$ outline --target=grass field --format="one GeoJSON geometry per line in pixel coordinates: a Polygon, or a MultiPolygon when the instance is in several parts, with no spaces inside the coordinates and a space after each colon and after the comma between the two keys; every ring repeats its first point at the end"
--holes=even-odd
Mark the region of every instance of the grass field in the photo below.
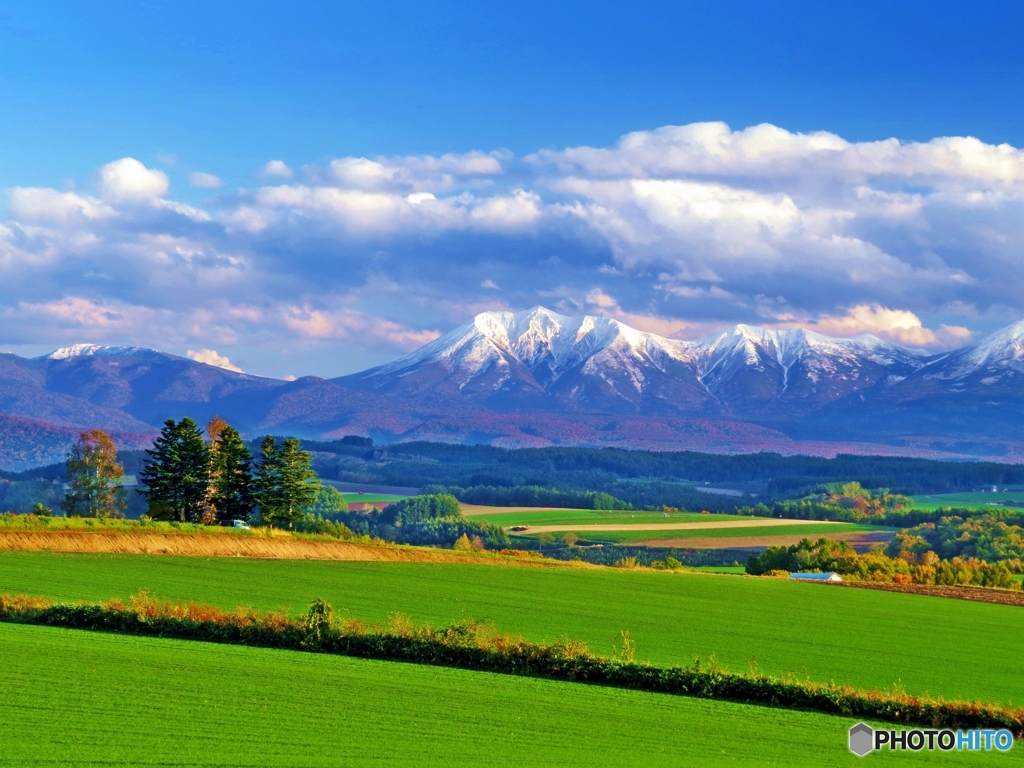
{"type": "Polygon", "coordinates": [[[538,526],[557,525],[572,525],[585,526],[599,524],[610,524],[677,523],[754,520],[763,518],[755,518],[721,514],[679,513],[611,511],[564,509],[540,509],[525,511],[520,509],[505,511],[498,507],[477,507],[464,505],[463,509],[466,516],[476,520],[488,522],[506,527],[516,525],[538,526]]]}
{"type": "MultiPolygon", "coordinates": [[[[914,496],[914,509],[925,510],[932,510],[947,507],[976,508],[986,508],[990,505],[1008,501],[1024,502],[1024,490],[1006,491],[1007,492],[965,493],[914,496]]],[[[1000,509],[997,505],[994,509],[1000,509]]]]}
{"type": "Polygon", "coordinates": [[[1017,607],[751,578],[610,569],[556,569],[448,564],[355,563],[116,555],[65,555],[31,552],[0,552],[0,592],[45,595],[61,600],[103,600],[147,589],[162,597],[206,602],[230,609],[240,605],[301,613],[315,596],[331,601],[340,615],[381,622],[392,612],[408,613],[417,623],[441,624],[464,618],[493,620],[501,630],[518,633],[535,642],[552,642],[563,636],[585,640],[598,654],[610,654],[624,629],[636,640],[637,658],[669,666],[714,654],[724,667],[741,672],[754,660],[761,671],[850,684],[862,688],[888,688],[899,682],[909,693],[929,693],[955,699],[1024,703],[1024,687],[1019,676],[1019,638],[1024,630],[1024,611],[1017,607]]]}
{"type": "Polygon", "coordinates": [[[396,502],[409,497],[391,494],[361,493],[342,493],[347,503],[359,502],[368,503],[391,502],[396,502]]]}
{"type": "MultiPolygon", "coordinates": [[[[650,541],[662,539],[721,539],[723,548],[728,548],[730,539],[784,535],[789,536],[805,536],[813,540],[834,533],[852,534],[858,532],[876,532],[889,529],[881,529],[877,526],[869,526],[839,523],[809,523],[805,525],[791,525],[775,527],[747,527],[704,529],[636,530],[598,531],[589,532],[583,527],[574,532],[589,540],[620,543],[627,543],[635,541],[650,541]]],[[[557,533],[554,537],[559,538],[565,534],[557,533]]]]}
{"type": "MultiPolygon", "coordinates": [[[[859,759],[846,750],[848,718],[466,671],[293,652],[0,624],[0,645],[4,650],[4,675],[0,683],[1,765],[313,766],[419,764],[444,765],[857,765],[859,759]]],[[[956,764],[995,761],[996,755],[921,754],[900,754],[902,762],[956,764]]],[[[1022,749],[998,755],[1001,764],[1021,765],[1022,749]]]]}

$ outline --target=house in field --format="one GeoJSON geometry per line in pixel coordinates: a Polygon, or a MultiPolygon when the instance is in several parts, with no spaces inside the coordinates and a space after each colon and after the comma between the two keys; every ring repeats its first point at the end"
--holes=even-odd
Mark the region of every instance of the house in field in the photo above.
{"type": "Polygon", "coordinates": [[[838,583],[843,581],[839,574],[832,572],[826,572],[822,573],[814,572],[798,572],[790,574],[789,578],[795,580],[831,583],[838,583]]]}

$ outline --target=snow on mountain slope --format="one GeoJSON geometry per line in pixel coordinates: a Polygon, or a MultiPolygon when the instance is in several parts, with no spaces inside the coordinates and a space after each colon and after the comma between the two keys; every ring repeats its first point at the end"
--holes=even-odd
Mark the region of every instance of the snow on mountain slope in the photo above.
{"type": "Polygon", "coordinates": [[[493,388],[500,388],[516,371],[525,372],[537,387],[544,389],[603,352],[604,365],[630,367],[629,363],[643,361],[655,364],[665,359],[689,362],[688,344],[640,332],[610,318],[589,316],[576,318],[563,316],[541,307],[522,312],[485,312],[413,353],[391,363],[349,378],[375,384],[385,382],[391,377],[405,377],[428,365],[440,365],[455,377],[461,389],[483,375],[499,372],[493,388]]]}
{"type": "Polygon", "coordinates": [[[156,350],[139,347],[127,346],[104,346],[80,343],[59,349],[38,359],[55,360],[66,360],[79,357],[117,357],[167,355],[156,350]]]}
{"type": "Polygon", "coordinates": [[[759,375],[762,381],[774,381],[777,385],[772,393],[777,397],[802,394],[809,395],[829,391],[835,396],[847,395],[850,390],[874,385],[881,379],[899,380],[926,364],[924,355],[891,344],[868,334],[842,339],[833,338],[802,329],[775,330],[738,324],[696,341],[698,366],[702,381],[716,396],[739,377],[759,375]]]}
{"type": "Polygon", "coordinates": [[[979,375],[983,376],[982,383],[993,384],[1004,374],[1017,374],[1024,373],[1024,321],[1020,321],[996,332],[974,344],[960,349],[938,358],[921,372],[922,378],[926,380],[963,380],[979,375]]]}
{"type": "Polygon", "coordinates": [[[898,380],[924,365],[922,356],[865,334],[851,339],[834,339],[803,330],[770,330],[740,324],[697,341],[679,341],[640,331],[607,317],[566,317],[541,307],[522,312],[486,312],[419,350],[392,363],[342,380],[349,386],[407,392],[458,393],[483,397],[528,393],[535,398],[545,393],[582,404],[597,405],[610,399],[638,405],[645,400],[686,410],[716,408],[734,400],[753,401],[760,407],[788,394],[791,399],[834,399],[860,387],[872,386],[888,376],[898,380]]]}

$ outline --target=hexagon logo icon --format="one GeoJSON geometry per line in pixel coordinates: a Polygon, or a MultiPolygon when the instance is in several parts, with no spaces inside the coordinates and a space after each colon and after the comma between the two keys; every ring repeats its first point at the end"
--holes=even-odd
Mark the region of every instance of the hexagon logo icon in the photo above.
{"type": "Polygon", "coordinates": [[[867,724],[860,722],[853,726],[849,730],[849,740],[848,745],[851,752],[861,757],[865,756],[873,750],[873,729],[867,724]]]}

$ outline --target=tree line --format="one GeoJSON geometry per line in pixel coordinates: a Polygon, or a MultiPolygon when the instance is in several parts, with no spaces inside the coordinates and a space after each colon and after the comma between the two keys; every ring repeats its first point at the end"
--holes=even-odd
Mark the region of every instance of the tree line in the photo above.
{"type": "Polygon", "coordinates": [[[860,580],[912,584],[976,586],[993,587],[1019,591],[1022,585],[1012,575],[1022,571],[1021,560],[990,563],[971,557],[954,557],[946,561],[930,550],[920,554],[902,549],[893,557],[877,550],[859,554],[845,542],[823,538],[815,542],[805,539],[792,546],[769,547],[762,554],[749,557],[746,573],[753,575],[768,575],[796,572],[834,572],[860,580]]]}
{"type": "MultiPolygon", "coordinates": [[[[152,447],[148,450],[140,476],[143,486],[137,490],[147,501],[146,515],[152,519],[207,524],[215,524],[243,520],[262,524],[292,527],[310,514],[334,513],[348,510],[342,495],[333,487],[321,485],[311,466],[312,455],[302,449],[299,439],[289,437],[279,441],[269,434],[261,440],[258,460],[235,429],[217,416],[206,425],[206,436],[193,419],[185,417],[178,421],[167,419],[152,447]]],[[[61,505],[66,515],[94,517],[122,516],[127,493],[122,486],[123,471],[112,438],[100,429],[82,433],[66,461],[68,487],[61,505]]]]}

